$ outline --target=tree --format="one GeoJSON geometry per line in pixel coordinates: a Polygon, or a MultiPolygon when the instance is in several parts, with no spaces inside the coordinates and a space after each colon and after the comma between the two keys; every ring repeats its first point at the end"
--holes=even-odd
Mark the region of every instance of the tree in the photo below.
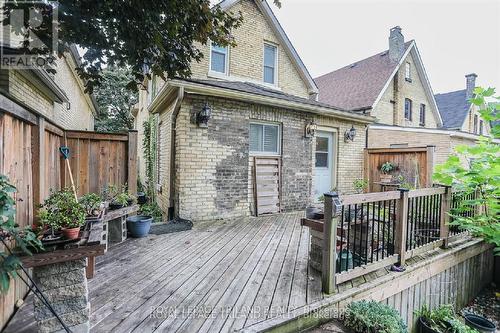
{"type": "Polygon", "coordinates": [[[127,88],[127,84],[134,78],[128,69],[112,67],[103,70],[102,75],[102,84],[94,89],[94,94],[99,105],[99,109],[95,121],[95,130],[100,131],[105,131],[114,132],[125,131],[133,128],[133,118],[130,112],[131,107],[137,102],[137,97],[136,93],[127,88]]]}
{"type": "MultiPolygon", "coordinates": [[[[134,90],[152,73],[163,78],[165,73],[170,77],[190,77],[190,62],[199,61],[203,56],[202,52],[198,49],[195,42],[205,44],[210,41],[225,46],[229,44],[234,45],[234,40],[231,34],[231,30],[238,27],[242,20],[241,13],[234,15],[221,9],[219,6],[211,7],[210,0],[109,1],[95,0],[82,0],[78,1],[60,0],[57,6],[58,38],[58,51],[61,55],[72,44],[77,44],[86,51],[83,57],[82,65],[77,68],[77,72],[86,83],[86,92],[93,92],[94,87],[102,83],[102,70],[106,66],[130,67],[133,79],[127,86],[134,90]]],[[[24,2],[16,0],[6,0],[3,5],[4,11],[3,25],[9,25],[12,9],[29,9],[38,10],[42,17],[43,24],[21,28],[16,32],[26,37],[32,32],[43,41],[48,42],[53,38],[50,19],[52,11],[47,2],[24,2]]],[[[40,54],[48,54],[50,49],[36,50],[40,54]]],[[[20,51],[28,51],[29,45],[23,45],[20,51]]],[[[279,0],[273,1],[279,6],[279,0]]]]}
{"type": "Polygon", "coordinates": [[[481,108],[480,112],[483,119],[492,123],[492,137],[481,137],[478,144],[471,146],[457,146],[455,152],[443,165],[437,165],[434,179],[443,184],[453,186],[461,199],[457,206],[451,213],[453,224],[470,231],[482,237],[487,241],[495,245],[495,253],[500,256],[500,224],[499,220],[500,212],[500,145],[492,140],[500,138],[500,97],[494,96],[495,90],[491,88],[485,89],[479,87],[474,90],[475,96],[471,99],[471,103],[481,108]],[[480,208],[476,215],[464,214],[480,208]],[[466,166],[463,161],[467,161],[466,166]]]}

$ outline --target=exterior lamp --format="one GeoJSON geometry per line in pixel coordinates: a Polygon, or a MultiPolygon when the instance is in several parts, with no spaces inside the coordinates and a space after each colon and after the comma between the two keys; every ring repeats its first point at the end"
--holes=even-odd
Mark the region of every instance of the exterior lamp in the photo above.
{"type": "Polygon", "coordinates": [[[198,112],[197,117],[197,123],[199,127],[206,128],[208,127],[208,122],[211,117],[212,110],[208,103],[209,102],[206,102],[202,109],[198,112]]]}
{"type": "Polygon", "coordinates": [[[353,141],[356,135],[356,130],[352,124],[351,130],[346,130],[346,132],[344,134],[344,138],[345,142],[353,141]]]}
{"type": "Polygon", "coordinates": [[[317,129],[317,124],[312,120],[306,124],[305,131],[305,137],[308,138],[313,138],[317,129]]]}

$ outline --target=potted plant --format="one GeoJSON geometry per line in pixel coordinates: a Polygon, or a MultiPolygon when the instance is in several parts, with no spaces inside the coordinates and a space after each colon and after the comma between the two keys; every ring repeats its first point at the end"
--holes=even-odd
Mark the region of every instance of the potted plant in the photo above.
{"type": "Polygon", "coordinates": [[[394,168],[396,168],[394,164],[390,162],[385,162],[385,163],[381,165],[380,170],[382,173],[380,176],[380,181],[386,183],[390,183],[392,180],[392,176],[390,173],[396,169],[394,168]]]}
{"type": "Polygon", "coordinates": [[[121,191],[117,186],[113,185],[109,185],[102,190],[101,195],[102,199],[109,203],[109,209],[113,210],[122,208],[130,205],[134,202],[135,198],[134,196],[128,193],[126,184],[122,186],[121,191]]]}
{"type": "Polygon", "coordinates": [[[87,218],[94,218],[99,216],[103,210],[104,206],[102,202],[101,197],[95,193],[88,193],[81,197],[79,200],[80,204],[85,208],[87,218]]]}
{"type": "Polygon", "coordinates": [[[353,185],[355,189],[356,193],[360,194],[364,192],[368,187],[368,183],[366,180],[362,179],[356,179],[353,183],[353,185]]]}
{"type": "Polygon", "coordinates": [[[480,333],[475,329],[467,326],[459,320],[457,315],[455,313],[451,304],[446,304],[440,306],[435,309],[431,310],[424,304],[421,309],[415,312],[418,317],[418,321],[419,333],[480,333]]]}
{"type": "Polygon", "coordinates": [[[127,218],[127,229],[133,238],[138,238],[146,236],[149,232],[153,218],[152,216],[146,215],[137,215],[135,216],[131,216],[127,218]]]}
{"type": "Polygon", "coordinates": [[[480,315],[470,313],[466,313],[464,314],[465,324],[468,326],[480,332],[496,332],[497,327],[496,326],[493,322],[480,315]]]}
{"type": "Polygon", "coordinates": [[[75,199],[73,192],[68,189],[63,190],[54,192],[53,191],[41,206],[39,212],[40,221],[45,225],[51,227],[53,231],[61,230],[64,237],[68,239],[76,239],[79,235],[80,227],[85,224],[85,219],[86,213],[85,208],[75,199]]]}

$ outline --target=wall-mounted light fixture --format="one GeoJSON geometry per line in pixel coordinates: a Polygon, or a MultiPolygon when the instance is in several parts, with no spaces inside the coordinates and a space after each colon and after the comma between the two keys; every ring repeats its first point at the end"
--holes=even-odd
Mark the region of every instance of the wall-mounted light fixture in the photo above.
{"type": "Polygon", "coordinates": [[[197,123],[199,127],[206,128],[208,127],[208,122],[211,117],[212,110],[207,101],[205,104],[202,109],[198,112],[197,117],[197,123]]]}
{"type": "Polygon", "coordinates": [[[305,137],[308,138],[313,138],[317,129],[317,124],[312,120],[306,124],[305,131],[305,137]]]}
{"type": "Polygon", "coordinates": [[[352,125],[351,129],[345,131],[344,136],[345,143],[346,142],[353,141],[356,135],[356,130],[353,125],[352,125]]]}

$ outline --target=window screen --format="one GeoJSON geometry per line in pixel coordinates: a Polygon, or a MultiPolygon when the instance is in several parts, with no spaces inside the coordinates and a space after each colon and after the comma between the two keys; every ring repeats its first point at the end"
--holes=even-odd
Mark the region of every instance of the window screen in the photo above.
{"type": "Polygon", "coordinates": [[[280,127],[279,125],[274,124],[270,124],[250,123],[250,152],[256,153],[260,153],[279,154],[280,127]]]}

